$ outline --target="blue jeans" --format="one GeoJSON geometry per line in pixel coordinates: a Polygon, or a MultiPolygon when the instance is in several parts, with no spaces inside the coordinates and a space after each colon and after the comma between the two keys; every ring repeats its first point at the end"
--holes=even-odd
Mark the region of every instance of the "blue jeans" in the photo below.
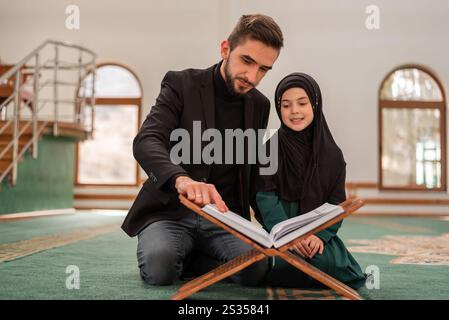
{"type": "MultiPolygon", "coordinates": [[[[153,285],[170,285],[180,279],[186,266],[186,259],[194,250],[200,253],[199,257],[201,260],[201,255],[210,261],[216,261],[215,267],[226,262],[250,250],[252,247],[226,231],[193,212],[189,211],[185,217],[179,220],[163,220],[155,222],[149,225],[138,234],[137,258],[141,276],[146,283],[153,285]]],[[[262,282],[268,269],[268,260],[264,259],[231,276],[231,280],[242,285],[255,286],[262,282]]],[[[203,274],[206,270],[195,270],[203,274]]],[[[215,266],[206,262],[211,268],[215,266]]]]}

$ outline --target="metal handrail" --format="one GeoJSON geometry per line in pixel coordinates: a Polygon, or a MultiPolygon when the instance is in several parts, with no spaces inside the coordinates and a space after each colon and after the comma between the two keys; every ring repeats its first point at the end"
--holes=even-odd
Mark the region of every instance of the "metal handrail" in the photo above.
{"type": "Polygon", "coordinates": [[[0,104],[0,110],[5,106],[11,102],[14,97],[14,95],[12,95],[8,97],[5,101],[0,104]]]}
{"type": "Polygon", "coordinates": [[[11,124],[13,120],[10,120],[6,122],[3,127],[0,128],[0,134],[4,131],[5,131],[7,127],[11,124]]]}
{"type": "MultiPolygon", "coordinates": [[[[20,159],[25,153],[33,144],[33,142],[35,141],[31,140],[25,144],[22,148],[20,152],[18,152],[17,157],[18,158],[20,159]]],[[[8,172],[9,171],[13,169],[14,165],[13,161],[7,168],[0,176],[0,181],[1,181],[7,176],[8,172]]],[[[47,122],[44,122],[38,129],[38,134],[41,134],[45,128],[47,124],[47,122]]]]}
{"type": "MultiPolygon", "coordinates": [[[[53,84],[53,81],[46,81],[41,84],[40,84],[38,89],[37,90],[33,90],[33,93],[37,93],[39,92],[46,87],[47,87],[52,84],[53,84]]],[[[8,105],[14,97],[14,94],[13,94],[10,96],[4,101],[0,104],[0,110],[4,107],[8,105]]],[[[43,99],[39,99],[40,102],[44,102],[44,104],[48,102],[52,102],[54,100],[48,99],[47,101],[43,101],[43,99]]],[[[22,84],[22,86],[26,84],[26,82],[22,84]]],[[[1,132],[1,127],[0,129],[0,134],[1,132]]],[[[19,90],[23,90],[23,87],[22,89],[19,90]]]]}
{"type": "MultiPolygon", "coordinates": [[[[90,62],[90,65],[94,64],[96,60],[96,54],[92,51],[82,46],[74,44],[68,42],[51,40],[50,39],[45,41],[30,53],[18,63],[11,69],[1,76],[0,77],[0,83],[15,75],[14,74],[18,71],[30,60],[35,57],[36,53],[40,52],[46,45],[51,44],[67,47],[75,48],[79,50],[90,54],[94,58],[90,62]]],[[[89,65],[89,63],[85,64],[89,65]]]]}
{"type": "MultiPolygon", "coordinates": [[[[13,147],[14,141],[10,141],[8,145],[0,152],[0,159],[8,152],[11,147],[13,147]]],[[[19,133],[19,136],[21,136],[29,127],[32,124],[31,121],[28,121],[22,128],[19,133]]]]}
{"type": "MultiPolygon", "coordinates": [[[[0,106],[0,113],[4,107],[4,113],[7,124],[0,130],[1,134],[8,126],[12,126],[13,135],[11,141],[4,150],[0,152],[0,158],[5,155],[12,147],[12,162],[3,173],[0,173],[0,183],[10,172],[12,184],[16,186],[18,158],[32,146],[32,157],[37,158],[37,143],[42,130],[38,128],[38,112],[49,102],[53,102],[53,134],[58,136],[59,104],[71,103],[74,107],[74,118],[77,123],[86,107],[91,108],[90,136],[92,133],[93,125],[95,97],[96,55],[93,51],[82,46],[62,41],[46,40],[0,77],[0,84],[10,83],[11,78],[15,77],[12,93],[0,106]],[[85,74],[92,73],[92,91],[90,97],[79,97],[77,92],[74,100],[60,99],[58,90],[59,86],[65,86],[79,88],[86,85],[82,73],[83,69],[85,74]],[[32,115],[32,120],[25,125],[27,129],[32,123],[32,140],[27,143],[24,148],[19,151],[19,139],[25,129],[19,130],[21,103],[28,100],[32,115]],[[76,63],[61,61],[59,52],[60,47],[78,50],[78,58],[76,63]],[[58,70],[78,70],[77,82],[70,82],[59,79],[58,70]],[[40,64],[40,55],[47,46],[54,46],[54,58],[45,60],[44,64],[40,64]],[[53,99],[41,99],[38,94],[48,84],[53,85],[53,99]],[[53,70],[53,76],[51,80],[40,83],[40,72],[44,70],[53,70]],[[8,106],[13,102],[13,118],[8,121],[8,106]],[[31,70],[35,73],[31,79],[22,80],[23,75],[31,70]],[[27,100],[27,91],[23,91],[25,86],[29,88],[32,80],[31,98],[27,100]],[[33,60],[35,61],[34,65],[26,65],[33,60]],[[90,98],[87,104],[86,98],[90,98]]],[[[45,119],[45,126],[49,119],[45,119]]]]}

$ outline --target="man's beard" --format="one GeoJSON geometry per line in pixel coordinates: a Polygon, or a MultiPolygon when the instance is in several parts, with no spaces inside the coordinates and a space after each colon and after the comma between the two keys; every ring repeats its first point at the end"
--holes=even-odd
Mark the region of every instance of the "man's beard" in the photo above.
{"type": "Polygon", "coordinates": [[[246,92],[240,92],[236,91],[235,80],[232,76],[231,74],[228,66],[229,60],[227,61],[223,61],[224,65],[225,82],[229,92],[233,95],[236,96],[241,96],[245,95],[246,92]]]}

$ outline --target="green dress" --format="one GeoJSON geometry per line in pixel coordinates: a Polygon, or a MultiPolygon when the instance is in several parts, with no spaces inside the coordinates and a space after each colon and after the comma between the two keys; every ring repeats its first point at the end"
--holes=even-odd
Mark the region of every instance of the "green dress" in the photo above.
{"type": "MultiPolygon", "coordinates": [[[[343,222],[340,222],[314,234],[324,242],[324,249],[322,254],[316,253],[311,259],[303,258],[308,262],[322,271],[355,289],[359,288],[365,284],[365,276],[357,262],[347,249],[341,239],[337,236],[337,232],[343,222]]],[[[293,217],[297,215],[298,209],[298,202],[288,202],[279,198],[275,192],[258,192],[256,196],[257,205],[263,220],[263,224],[266,230],[270,231],[274,225],[280,222],[293,217]]],[[[311,287],[320,286],[317,282],[299,270],[283,260],[276,257],[271,269],[268,273],[266,279],[266,285],[282,287],[311,287]]]]}

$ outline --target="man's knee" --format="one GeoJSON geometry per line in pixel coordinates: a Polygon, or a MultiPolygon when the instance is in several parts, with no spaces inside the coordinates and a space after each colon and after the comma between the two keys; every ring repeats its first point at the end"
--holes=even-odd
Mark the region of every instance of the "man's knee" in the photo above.
{"type": "Polygon", "coordinates": [[[146,283],[153,285],[171,285],[178,279],[179,275],[176,264],[177,264],[177,257],[175,252],[170,252],[170,250],[150,250],[143,255],[139,259],[139,264],[140,272],[141,276],[146,283]]]}

